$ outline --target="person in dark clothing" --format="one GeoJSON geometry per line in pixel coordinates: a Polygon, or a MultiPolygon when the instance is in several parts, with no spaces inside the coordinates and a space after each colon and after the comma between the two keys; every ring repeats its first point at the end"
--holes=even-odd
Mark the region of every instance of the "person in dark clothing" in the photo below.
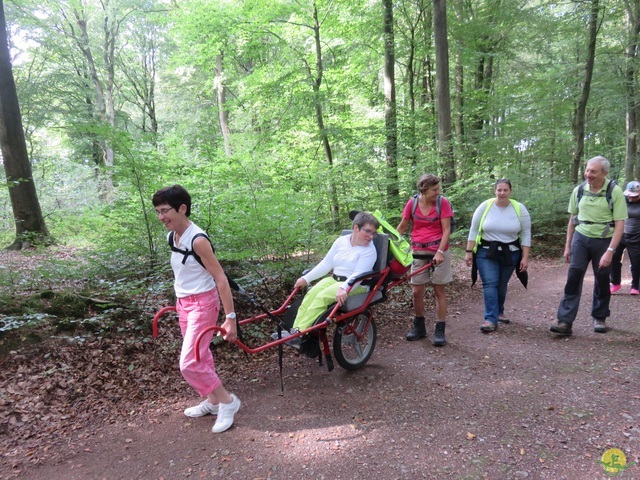
{"type": "Polygon", "coordinates": [[[624,225],[624,231],[622,239],[613,255],[610,276],[611,286],[610,290],[613,294],[621,289],[622,265],[622,259],[625,248],[630,264],[630,268],[632,276],[630,294],[633,295],[640,295],[639,285],[640,281],[640,182],[633,181],[628,183],[624,194],[626,198],[628,217],[624,225]]]}

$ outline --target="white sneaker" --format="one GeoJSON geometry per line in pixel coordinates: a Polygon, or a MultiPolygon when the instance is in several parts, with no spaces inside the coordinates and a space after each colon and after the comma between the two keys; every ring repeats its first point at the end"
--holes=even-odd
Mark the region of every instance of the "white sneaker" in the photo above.
{"type": "Polygon", "coordinates": [[[219,405],[212,404],[206,399],[199,404],[199,405],[185,409],[184,414],[188,417],[195,418],[200,417],[211,414],[212,415],[217,415],[219,410],[219,405]]]}
{"type": "Polygon", "coordinates": [[[235,412],[236,414],[242,404],[235,394],[231,394],[232,402],[227,404],[223,403],[219,403],[218,415],[215,423],[212,429],[212,433],[220,433],[226,431],[233,425],[235,412]]]}

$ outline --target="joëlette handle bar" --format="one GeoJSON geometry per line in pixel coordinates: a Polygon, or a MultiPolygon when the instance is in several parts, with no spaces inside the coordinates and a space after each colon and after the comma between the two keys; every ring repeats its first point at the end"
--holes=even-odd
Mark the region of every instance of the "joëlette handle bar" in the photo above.
{"type": "MultiPolygon", "coordinates": [[[[240,326],[241,325],[263,319],[268,317],[270,314],[276,316],[284,314],[292,300],[298,292],[300,288],[295,288],[292,292],[278,309],[267,313],[266,312],[251,318],[239,321],[240,326]]],[[[158,328],[158,323],[161,317],[167,313],[172,311],[176,311],[176,306],[167,306],[157,312],[152,322],[152,329],[153,337],[155,338],[159,335],[158,328]]],[[[249,298],[246,292],[242,297],[249,298]]]]}

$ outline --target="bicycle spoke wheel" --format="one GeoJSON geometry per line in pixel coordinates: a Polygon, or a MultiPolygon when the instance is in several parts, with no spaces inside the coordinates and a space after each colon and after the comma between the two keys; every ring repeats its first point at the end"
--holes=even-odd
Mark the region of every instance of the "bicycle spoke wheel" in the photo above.
{"type": "Polygon", "coordinates": [[[375,323],[372,317],[367,311],[350,320],[344,325],[339,326],[334,333],[333,342],[333,349],[336,360],[340,366],[347,370],[355,370],[364,366],[371,356],[375,347],[377,336],[377,332],[375,323]]]}

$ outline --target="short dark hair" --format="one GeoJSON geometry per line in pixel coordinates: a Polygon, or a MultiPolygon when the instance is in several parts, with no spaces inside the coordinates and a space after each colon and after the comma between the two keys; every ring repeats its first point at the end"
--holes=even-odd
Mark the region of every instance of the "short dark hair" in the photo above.
{"type": "Polygon", "coordinates": [[[180,206],[184,204],[187,208],[186,212],[186,216],[189,217],[191,212],[191,197],[187,190],[178,184],[158,190],[153,196],[152,201],[154,207],[165,204],[169,205],[177,211],[179,210],[180,206]]]}
{"type": "Polygon", "coordinates": [[[352,226],[355,227],[356,225],[361,229],[365,224],[369,224],[373,226],[376,230],[381,226],[378,220],[373,214],[366,212],[359,212],[354,218],[352,226]]]}
{"type": "Polygon", "coordinates": [[[425,174],[420,177],[417,183],[417,188],[420,193],[422,193],[434,186],[439,184],[441,181],[440,177],[432,174],[425,174]]]}

